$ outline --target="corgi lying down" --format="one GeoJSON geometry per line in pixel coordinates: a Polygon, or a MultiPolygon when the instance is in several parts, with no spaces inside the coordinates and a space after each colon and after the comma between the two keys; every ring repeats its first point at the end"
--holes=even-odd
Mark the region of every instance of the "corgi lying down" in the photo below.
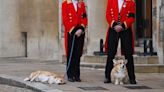
{"type": "Polygon", "coordinates": [[[59,84],[57,85],[65,84],[64,77],[64,76],[59,75],[59,74],[47,71],[34,71],[36,72],[32,72],[29,77],[25,78],[24,81],[29,81],[33,82],[33,81],[45,83],[52,84],[59,84]]]}
{"type": "Polygon", "coordinates": [[[126,66],[127,62],[128,61],[123,59],[115,60],[116,59],[113,60],[114,66],[111,72],[111,79],[112,83],[114,83],[116,85],[128,83],[128,74],[126,66]]]}

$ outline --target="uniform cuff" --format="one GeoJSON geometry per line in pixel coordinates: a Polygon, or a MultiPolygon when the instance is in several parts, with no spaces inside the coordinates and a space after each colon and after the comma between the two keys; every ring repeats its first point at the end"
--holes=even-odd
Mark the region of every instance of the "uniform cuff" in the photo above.
{"type": "Polygon", "coordinates": [[[80,28],[78,27],[79,26],[75,27],[71,34],[74,35],[75,35],[76,31],[80,28]]]}
{"type": "Polygon", "coordinates": [[[69,31],[70,34],[73,30],[75,28],[73,27],[72,27],[69,31]]]}
{"type": "Polygon", "coordinates": [[[84,12],[82,16],[83,20],[85,18],[87,18],[87,14],[85,13],[84,12]]]}
{"type": "Polygon", "coordinates": [[[123,26],[125,26],[125,29],[129,28],[128,27],[126,21],[125,23],[124,21],[123,26]]]}
{"type": "Polygon", "coordinates": [[[117,22],[113,22],[112,27],[113,29],[117,24],[118,26],[117,22]]]}
{"type": "Polygon", "coordinates": [[[72,0],[67,0],[67,4],[73,3],[72,2],[72,0]]]}
{"type": "Polygon", "coordinates": [[[80,26],[79,29],[80,29],[84,32],[85,32],[85,28],[82,26],[80,26]]]}
{"type": "Polygon", "coordinates": [[[124,23],[121,24],[123,25],[121,25],[124,30],[126,29],[126,27],[124,23]]]}

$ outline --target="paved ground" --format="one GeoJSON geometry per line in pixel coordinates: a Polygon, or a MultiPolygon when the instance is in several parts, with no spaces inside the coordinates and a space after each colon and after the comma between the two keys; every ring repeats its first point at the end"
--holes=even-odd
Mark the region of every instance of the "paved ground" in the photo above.
{"type": "Polygon", "coordinates": [[[15,86],[2,85],[0,83],[0,92],[34,92],[33,90],[25,89],[25,88],[13,87],[15,86]]]}
{"type": "MultiPolygon", "coordinates": [[[[111,84],[105,84],[103,83],[104,75],[104,70],[97,70],[89,68],[81,68],[81,77],[82,81],[81,83],[75,82],[73,83],[67,82],[67,84],[63,85],[54,85],[56,84],[50,85],[38,83],[35,83],[23,82],[23,80],[27,75],[28,77],[30,73],[37,70],[43,70],[54,71],[62,73],[66,72],[65,71],[65,65],[61,64],[57,61],[51,61],[35,60],[16,58],[0,58],[0,82],[4,84],[17,86],[21,87],[28,88],[35,90],[37,90],[37,92],[163,92],[164,88],[164,74],[145,74],[147,73],[142,74],[137,73],[136,75],[138,83],[137,85],[124,85],[118,86],[111,84]],[[10,81],[13,80],[15,81],[10,81]]],[[[0,86],[0,91],[1,92],[12,92],[10,91],[1,91],[2,90],[4,89],[3,85],[0,86]]],[[[14,90],[18,88],[12,88],[12,86],[5,86],[7,87],[14,90]]],[[[12,91],[14,92],[31,92],[27,90],[28,91],[12,91]]]]}

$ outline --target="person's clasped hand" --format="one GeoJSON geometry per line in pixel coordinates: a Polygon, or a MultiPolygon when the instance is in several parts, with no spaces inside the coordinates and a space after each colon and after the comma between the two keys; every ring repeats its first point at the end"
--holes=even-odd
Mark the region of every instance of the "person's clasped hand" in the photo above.
{"type": "Polygon", "coordinates": [[[115,29],[117,33],[123,30],[122,26],[118,25],[117,25],[113,28],[115,29]]]}
{"type": "Polygon", "coordinates": [[[77,37],[80,37],[83,31],[81,30],[83,29],[78,29],[75,34],[77,37]]]}

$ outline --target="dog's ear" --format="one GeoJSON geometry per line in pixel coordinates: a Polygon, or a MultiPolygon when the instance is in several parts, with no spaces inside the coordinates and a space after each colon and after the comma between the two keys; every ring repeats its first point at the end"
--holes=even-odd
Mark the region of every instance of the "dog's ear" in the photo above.
{"type": "Polygon", "coordinates": [[[117,60],[113,59],[113,62],[114,66],[117,64],[117,60]]]}
{"type": "Polygon", "coordinates": [[[127,59],[125,59],[124,62],[126,65],[128,63],[127,59]]]}

